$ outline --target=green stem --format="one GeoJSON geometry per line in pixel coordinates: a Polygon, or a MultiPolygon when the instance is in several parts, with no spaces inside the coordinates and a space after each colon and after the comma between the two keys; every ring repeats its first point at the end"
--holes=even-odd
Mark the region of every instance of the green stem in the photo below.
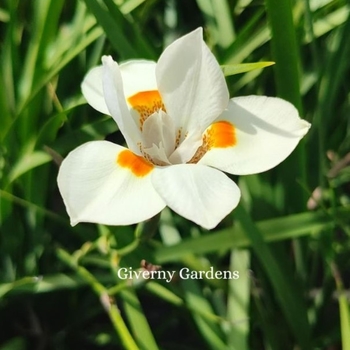
{"type": "Polygon", "coordinates": [[[350,350],[350,340],[349,336],[350,328],[350,316],[349,303],[346,296],[344,292],[344,288],[342,279],[339,271],[335,263],[332,260],[330,263],[331,270],[336,284],[338,295],[339,310],[340,318],[341,329],[342,349],[345,350],[350,350]]]}
{"type": "Polygon", "coordinates": [[[110,319],[115,330],[120,337],[120,338],[126,350],[137,350],[139,349],[129,331],[118,309],[114,303],[110,299],[108,291],[88,270],[83,267],[78,265],[77,261],[68,253],[62,249],[58,249],[57,252],[59,259],[66,264],[71,268],[86,282],[87,282],[99,297],[102,304],[110,319]]]}
{"type": "Polygon", "coordinates": [[[138,224],[135,230],[135,237],[141,241],[147,241],[151,239],[157,231],[158,225],[160,218],[160,213],[150,219],[146,221],[142,222],[138,224]]]}

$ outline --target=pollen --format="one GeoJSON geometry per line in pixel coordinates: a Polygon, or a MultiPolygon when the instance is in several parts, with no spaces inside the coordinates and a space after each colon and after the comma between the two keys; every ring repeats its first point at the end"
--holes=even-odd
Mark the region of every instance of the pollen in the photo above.
{"type": "Polygon", "coordinates": [[[188,163],[197,163],[210,149],[215,148],[223,148],[232,147],[236,145],[236,141],[235,128],[232,124],[226,121],[221,121],[213,123],[211,126],[209,126],[202,137],[202,144],[188,163]]]}
{"type": "Polygon", "coordinates": [[[143,157],[136,155],[132,152],[128,150],[123,150],[122,152],[118,154],[116,161],[119,166],[129,169],[135,176],[139,177],[143,177],[145,176],[153,170],[154,166],[145,159],[143,157]]]}
{"type": "Polygon", "coordinates": [[[139,121],[140,123],[140,129],[142,130],[143,124],[147,118],[155,112],[162,110],[166,112],[165,108],[158,90],[152,90],[140,92],[128,98],[128,101],[132,108],[138,112],[140,117],[139,121]]]}
{"type": "Polygon", "coordinates": [[[175,149],[179,146],[181,138],[182,130],[182,128],[179,128],[177,131],[176,135],[175,144],[175,149]]]}

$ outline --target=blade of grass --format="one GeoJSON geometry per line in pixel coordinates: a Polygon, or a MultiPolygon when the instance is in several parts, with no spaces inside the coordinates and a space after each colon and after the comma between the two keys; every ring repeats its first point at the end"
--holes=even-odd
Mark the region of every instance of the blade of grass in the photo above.
{"type": "MultiPolygon", "coordinates": [[[[137,22],[130,20],[130,23],[127,19],[122,13],[118,6],[111,0],[103,0],[115,22],[115,25],[118,25],[119,30],[124,30],[126,34],[127,40],[129,40],[136,49],[137,47],[137,53],[143,58],[155,58],[156,56],[152,45],[149,44],[147,40],[147,36],[143,35],[143,34],[138,27],[137,22]]],[[[115,29],[112,34],[115,35],[115,29]]]]}
{"type": "Polygon", "coordinates": [[[330,128],[335,116],[333,111],[337,109],[337,98],[342,87],[344,76],[348,70],[350,65],[348,57],[350,56],[350,44],[348,38],[348,34],[350,30],[350,15],[348,15],[348,19],[344,26],[335,32],[332,43],[333,45],[331,54],[329,56],[321,82],[318,101],[319,100],[317,115],[319,117],[317,121],[317,126],[319,130],[319,146],[323,153],[324,154],[320,154],[321,164],[320,168],[324,177],[326,174],[326,157],[325,152],[327,141],[327,130],[330,128]]]}
{"type": "Polygon", "coordinates": [[[258,69],[264,68],[276,64],[273,62],[258,62],[254,63],[250,63],[231,65],[222,65],[221,68],[225,76],[229,76],[242,73],[248,72],[253,70],[258,69]]]}
{"type": "Polygon", "coordinates": [[[229,324],[229,330],[227,336],[227,344],[230,349],[248,350],[249,348],[248,342],[249,332],[249,311],[250,289],[250,276],[249,272],[250,264],[250,254],[248,250],[242,250],[234,249],[231,251],[230,262],[230,271],[239,271],[239,279],[235,280],[233,279],[229,280],[228,287],[227,316],[229,324]]]}
{"type": "Polygon", "coordinates": [[[225,0],[197,0],[197,3],[203,14],[205,18],[208,29],[216,44],[223,48],[227,48],[230,44],[231,45],[235,37],[234,33],[234,29],[231,16],[230,15],[230,8],[228,2],[225,0]]]}
{"type": "MultiPolygon", "coordinates": [[[[350,210],[350,206],[343,208],[339,208],[334,211],[330,211],[326,215],[322,212],[309,212],[291,215],[279,218],[264,220],[257,222],[256,226],[263,235],[264,242],[275,242],[283,240],[316,233],[327,228],[334,227],[336,219],[342,220],[349,216],[350,210]]],[[[225,251],[231,248],[247,247],[251,244],[249,240],[246,236],[242,228],[236,226],[234,227],[217,231],[212,234],[205,235],[194,238],[185,239],[179,243],[174,243],[170,246],[161,247],[155,252],[155,256],[157,263],[162,263],[179,260],[189,254],[202,254],[221,250],[225,251]]]]}
{"type": "Polygon", "coordinates": [[[11,171],[8,176],[8,182],[10,183],[12,182],[25,173],[39,166],[49,162],[52,160],[51,156],[44,152],[40,151],[36,151],[25,154],[20,158],[18,160],[14,166],[12,167],[11,171]]]}
{"type": "Polygon", "coordinates": [[[338,294],[338,298],[340,317],[341,334],[342,344],[342,350],[350,350],[350,312],[349,303],[347,298],[344,292],[343,282],[337,267],[334,263],[331,263],[331,268],[333,276],[335,280],[338,294]]]}
{"type": "Polygon", "coordinates": [[[68,253],[62,249],[57,249],[57,255],[60,260],[75,271],[79,277],[89,284],[91,288],[98,296],[102,305],[107,313],[115,330],[119,336],[125,348],[129,350],[137,350],[139,349],[129,331],[116,305],[112,303],[109,297],[107,290],[96,278],[96,277],[83,267],[78,265],[77,261],[68,253]]]}
{"type": "MultiPolygon", "coordinates": [[[[84,37],[78,44],[65,53],[59,62],[60,63],[40,78],[33,88],[30,95],[19,105],[16,114],[20,115],[25,107],[34,99],[44,86],[50,82],[53,78],[55,76],[70,62],[93,42],[100,37],[103,33],[100,28],[95,28],[88,32],[84,37]]],[[[14,122],[11,126],[13,127],[14,122]]]]}
{"type": "Polygon", "coordinates": [[[123,289],[119,294],[123,301],[124,309],[130,324],[131,329],[135,340],[136,340],[140,347],[140,349],[150,350],[159,349],[157,345],[147,320],[142,309],[140,302],[134,290],[128,289],[129,290],[123,289]]]}
{"type": "Polygon", "coordinates": [[[275,73],[275,77],[278,93],[280,97],[285,99],[294,104],[301,113],[302,111],[302,104],[299,90],[299,56],[293,21],[291,1],[287,0],[265,0],[267,12],[272,33],[271,44],[273,57],[276,64],[274,68],[275,73]]]}
{"type": "Polygon", "coordinates": [[[240,63],[252,53],[256,49],[264,44],[270,38],[270,34],[268,29],[266,25],[261,23],[261,19],[264,14],[264,10],[259,10],[251,17],[240,31],[237,33],[234,41],[230,47],[224,52],[222,61],[226,64],[240,63]]]}
{"type": "MultiPolygon", "coordinates": [[[[302,105],[299,82],[299,69],[300,61],[295,31],[292,14],[292,2],[289,0],[266,0],[266,7],[272,34],[271,43],[272,53],[273,59],[276,63],[274,70],[278,96],[292,103],[302,115],[302,105]]],[[[288,205],[287,210],[292,211],[305,209],[307,199],[306,194],[300,186],[296,186],[296,179],[300,179],[306,185],[306,161],[302,143],[282,165],[280,175],[283,179],[285,194],[285,201],[288,205]]]]}
{"type": "Polygon", "coordinates": [[[125,18],[116,5],[116,4],[111,1],[105,0],[104,1],[108,8],[103,7],[97,0],[84,0],[87,6],[94,15],[103,29],[115,51],[119,54],[121,59],[136,58],[140,57],[145,58],[154,58],[154,55],[150,51],[149,45],[145,44],[145,39],[142,39],[140,35],[137,35],[135,28],[125,18]]]}
{"type": "Polygon", "coordinates": [[[242,227],[251,242],[254,251],[260,263],[263,267],[273,287],[278,301],[295,338],[298,342],[301,348],[306,350],[311,348],[310,335],[310,329],[307,317],[306,308],[300,291],[296,288],[295,281],[291,276],[285,274],[282,267],[274,257],[269,247],[264,240],[261,233],[248,214],[241,203],[234,212],[236,218],[242,227]]]}
{"type": "MultiPolygon", "coordinates": [[[[28,98],[36,81],[42,77],[44,73],[44,59],[47,48],[54,36],[57,30],[59,16],[61,12],[64,1],[62,0],[55,1],[37,0],[32,3],[34,16],[32,23],[33,27],[33,34],[30,38],[29,46],[24,61],[21,77],[18,84],[19,100],[18,105],[28,98]]],[[[32,135],[35,131],[37,122],[40,117],[40,114],[29,111],[27,117],[22,119],[22,121],[18,127],[22,138],[24,140],[32,135]]]]}
{"type": "MultiPolygon", "coordinates": [[[[343,24],[348,18],[348,14],[349,10],[348,5],[344,5],[344,6],[336,10],[325,16],[324,16],[320,19],[316,20],[314,24],[314,28],[315,36],[319,37],[331,31],[335,28],[343,24]]],[[[305,42],[309,42],[309,37],[305,37],[305,42]]]]}
{"type": "MultiPolygon", "coordinates": [[[[209,348],[221,350],[228,349],[223,340],[223,335],[216,321],[203,316],[199,313],[195,312],[192,312],[193,319],[196,323],[199,330],[206,342],[209,348]]],[[[182,279],[181,283],[185,297],[186,305],[191,309],[197,309],[204,313],[214,314],[213,310],[211,305],[202,293],[199,283],[195,280],[187,279],[182,279]]]]}

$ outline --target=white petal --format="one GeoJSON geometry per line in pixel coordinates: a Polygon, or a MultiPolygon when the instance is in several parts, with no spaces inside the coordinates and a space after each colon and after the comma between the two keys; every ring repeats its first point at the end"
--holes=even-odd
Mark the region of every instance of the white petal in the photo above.
{"type": "Polygon", "coordinates": [[[111,115],[106,104],[104,97],[102,80],[103,72],[103,68],[101,65],[90,70],[86,75],[81,85],[82,92],[85,98],[90,105],[98,111],[104,114],[111,115]]]}
{"type": "Polygon", "coordinates": [[[141,133],[139,128],[131,116],[127,106],[123,89],[123,83],[118,64],[109,56],[103,56],[102,59],[104,69],[103,74],[103,90],[106,103],[111,115],[116,122],[126,141],[129,149],[131,149],[135,154],[140,154],[139,146],[138,145],[141,140],[141,133]]]}
{"type": "Polygon", "coordinates": [[[166,113],[161,110],[158,112],[156,112],[147,118],[143,125],[142,139],[142,145],[145,152],[152,156],[153,160],[155,155],[157,160],[160,160],[165,163],[170,165],[169,158],[170,154],[174,152],[175,146],[175,129],[173,121],[166,113]],[[166,157],[160,157],[155,154],[150,154],[147,148],[153,148],[154,152],[157,148],[166,157]]]}
{"type": "Polygon", "coordinates": [[[71,219],[71,224],[75,225],[80,222],[91,222],[109,225],[130,225],[151,218],[163,209],[165,204],[153,187],[151,181],[151,176],[154,169],[150,168],[141,176],[137,176],[128,168],[121,166],[117,160],[121,153],[125,151],[130,152],[123,147],[106,141],[94,141],[82,145],[70,153],[64,160],[60,168],[58,178],[58,185],[69,215],[71,219]]]}
{"type": "Polygon", "coordinates": [[[201,134],[197,132],[193,132],[193,133],[187,135],[186,137],[175,150],[171,155],[169,159],[172,164],[180,164],[187,163],[193,156],[202,143],[202,138],[201,134]]]}
{"type": "MultiPolygon", "coordinates": [[[[158,90],[155,75],[156,62],[145,60],[130,60],[132,61],[125,62],[119,65],[121,75],[123,83],[124,94],[126,98],[130,97],[139,92],[143,91],[158,90]]],[[[103,75],[103,66],[97,66],[89,71],[81,84],[82,92],[88,103],[95,109],[104,114],[111,115],[106,104],[104,96],[102,79],[103,75]]]]}
{"type": "Polygon", "coordinates": [[[236,184],[232,181],[222,172],[206,166],[191,164],[182,164],[157,169],[152,176],[153,185],[169,207],[182,216],[190,220],[207,229],[212,229],[227,215],[237,206],[240,198],[240,191],[236,184]]]}
{"type": "Polygon", "coordinates": [[[220,116],[219,120],[226,120],[233,124],[235,129],[236,144],[232,147],[222,148],[211,148],[198,163],[209,165],[215,167],[231,174],[242,175],[259,173],[271,169],[286,159],[295,148],[302,137],[306,134],[310,127],[309,123],[299,117],[298,112],[294,106],[288,102],[281,99],[262,96],[247,96],[232,99],[227,110],[220,116]]]}
{"type": "Polygon", "coordinates": [[[126,99],[140,92],[147,91],[158,90],[155,75],[156,63],[152,61],[144,60],[132,60],[127,62],[123,63],[119,66],[121,74],[123,80],[123,84],[124,92],[126,99]]]}
{"type": "Polygon", "coordinates": [[[184,132],[196,131],[203,132],[222,112],[227,106],[229,99],[228,91],[224,76],[217,61],[204,42],[202,36],[202,27],[178,39],[165,49],[157,64],[156,73],[158,88],[161,95],[167,112],[174,120],[177,127],[183,127],[184,132]]]}

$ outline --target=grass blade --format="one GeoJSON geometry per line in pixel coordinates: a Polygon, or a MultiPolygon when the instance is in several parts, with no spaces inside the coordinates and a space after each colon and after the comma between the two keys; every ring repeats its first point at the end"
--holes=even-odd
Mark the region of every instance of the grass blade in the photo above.
{"type": "Polygon", "coordinates": [[[227,317],[229,324],[229,329],[227,339],[227,344],[230,349],[249,350],[248,344],[249,330],[249,312],[250,290],[250,276],[249,272],[250,264],[250,254],[248,250],[240,250],[236,249],[231,251],[230,271],[239,271],[240,273],[239,279],[235,280],[233,279],[229,280],[228,290],[227,317]]]}
{"type": "Polygon", "coordinates": [[[134,338],[140,346],[140,349],[151,350],[157,350],[158,347],[154,338],[151,330],[146,318],[144,314],[140,303],[134,290],[124,290],[120,292],[121,299],[123,299],[125,311],[127,315],[134,338]]]}
{"type": "MultiPolygon", "coordinates": [[[[330,211],[326,215],[322,212],[308,212],[272,219],[259,221],[255,225],[262,234],[265,242],[275,242],[287,239],[291,239],[303,236],[317,233],[325,229],[335,225],[334,220],[344,220],[350,213],[350,206],[343,208],[339,208],[333,212],[332,216],[330,211]]],[[[158,263],[162,263],[180,260],[188,254],[202,254],[212,252],[219,250],[226,250],[232,248],[247,247],[251,244],[244,231],[241,227],[236,227],[221,230],[207,235],[203,235],[198,237],[185,239],[179,243],[159,248],[155,253],[155,257],[158,263]]]]}
{"type": "Polygon", "coordinates": [[[269,278],[270,282],[274,288],[277,298],[292,331],[299,344],[302,349],[310,349],[310,328],[308,322],[306,310],[301,294],[297,289],[295,283],[290,275],[285,274],[280,265],[272,254],[271,250],[263,239],[262,235],[241,204],[235,210],[235,216],[241,225],[251,242],[254,251],[269,278]]]}

